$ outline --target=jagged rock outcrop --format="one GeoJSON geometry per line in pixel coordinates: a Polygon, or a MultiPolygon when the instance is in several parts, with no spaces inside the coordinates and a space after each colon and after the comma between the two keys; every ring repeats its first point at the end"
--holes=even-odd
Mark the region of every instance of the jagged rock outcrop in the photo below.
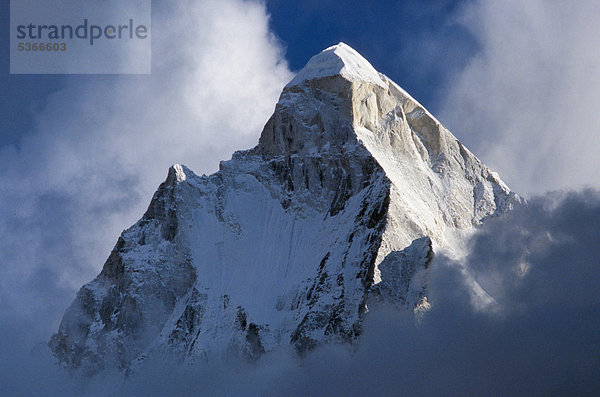
{"type": "Polygon", "coordinates": [[[452,248],[448,237],[453,231],[468,228],[511,208],[519,199],[423,107],[347,45],[340,43],[313,57],[284,90],[254,149],[237,152],[211,176],[198,176],[182,165],[173,165],[142,219],[122,234],[99,276],[81,289],[49,344],[58,358],[69,366],[93,372],[106,367],[128,368],[135,361],[165,349],[186,360],[206,359],[213,354],[233,354],[253,360],[279,345],[291,345],[301,352],[326,341],[351,341],[358,337],[369,299],[390,302],[401,308],[422,311],[427,307],[426,291],[427,273],[435,247],[452,248]]]}

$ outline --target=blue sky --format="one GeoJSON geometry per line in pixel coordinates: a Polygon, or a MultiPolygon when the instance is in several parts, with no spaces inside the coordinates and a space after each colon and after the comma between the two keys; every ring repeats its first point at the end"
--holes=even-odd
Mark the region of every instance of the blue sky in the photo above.
{"type": "Polygon", "coordinates": [[[286,56],[293,70],[298,70],[313,55],[328,46],[344,40],[370,61],[376,69],[385,73],[428,107],[436,107],[436,95],[449,77],[466,64],[477,49],[477,43],[467,30],[455,20],[465,1],[450,0],[434,1],[361,1],[353,3],[352,8],[340,1],[305,1],[292,3],[279,0],[267,1],[267,7],[271,16],[271,26],[286,48],[286,56]]]}

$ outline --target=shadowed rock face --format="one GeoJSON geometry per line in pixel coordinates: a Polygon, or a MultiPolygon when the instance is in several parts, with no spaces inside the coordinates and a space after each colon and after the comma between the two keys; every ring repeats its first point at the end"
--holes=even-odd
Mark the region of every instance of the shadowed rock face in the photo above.
{"type": "Polygon", "coordinates": [[[183,166],[174,165],[155,194],[143,218],[122,234],[98,277],[80,290],[49,345],[65,365],[92,373],[106,367],[128,368],[155,352],[167,350],[187,361],[233,354],[253,360],[277,346],[290,345],[300,352],[327,341],[353,341],[360,333],[360,325],[369,302],[389,302],[401,309],[426,310],[427,272],[435,247],[452,249],[448,235],[510,209],[520,199],[417,102],[344,43],[316,55],[285,89],[254,150],[237,152],[212,175],[199,177],[183,166]]]}

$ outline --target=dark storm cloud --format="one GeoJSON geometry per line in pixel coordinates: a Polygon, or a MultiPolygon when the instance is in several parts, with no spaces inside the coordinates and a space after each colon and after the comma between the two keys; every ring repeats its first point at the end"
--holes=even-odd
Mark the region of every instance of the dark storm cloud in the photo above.
{"type": "Polygon", "coordinates": [[[581,308],[600,300],[595,297],[600,280],[600,253],[597,249],[600,239],[600,196],[596,190],[586,190],[581,192],[551,193],[543,197],[534,197],[526,207],[519,208],[504,219],[489,222],[477,236],[473,242],[468,264],[474,275],[502,306],[511,311],[555,305],[557,309],[581,308]]]}

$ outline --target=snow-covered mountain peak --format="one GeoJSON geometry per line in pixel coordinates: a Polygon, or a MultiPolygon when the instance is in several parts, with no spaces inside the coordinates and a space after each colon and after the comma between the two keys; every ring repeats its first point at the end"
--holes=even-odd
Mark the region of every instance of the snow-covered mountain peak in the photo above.
{"type": "Polygon", "coordinates": [[[385,87],[386,85],[377,72],[369,62],[356,51],[345,43],[341,42],[339,44],[329,47],[311,58],[308,62],[288,84],[287,86],[291,86],[298,85],[305,81],[339,75],[351,81],[367,81],[385,87]]]}
{"type": "Polygon", "coordinates": [[[185,181],[190,176],[196,175],[190,170],[186,166],[179,164],[173,164],[169,169],[167,177],[167,184],[176,184],[185,181]]]}
{"type": "Polygon", "coordinates": [[[215,356],[236,354],[253,360],[280,345],[291,345],[301,352],[328,341],[354,341],[360,333],[362,320],[371,302],[383,301],[419,313],[427,307],[427,273],[436,249],[453,249],[453,235],[509,210],[519,199],[497,176],[470,152],[419,103],[347,45],[341,43],[315,55],[284,90],[254,149],[237,152],[211,176],[197,176],[183,165],[173,164],[140,221],[122,233],[98,277],[81,288],[50,344],[56,356],[68,366],[94,372],[104,368],[130,369],[136,362],[164,350],[188,360],[202,360],[215,356]]]}

